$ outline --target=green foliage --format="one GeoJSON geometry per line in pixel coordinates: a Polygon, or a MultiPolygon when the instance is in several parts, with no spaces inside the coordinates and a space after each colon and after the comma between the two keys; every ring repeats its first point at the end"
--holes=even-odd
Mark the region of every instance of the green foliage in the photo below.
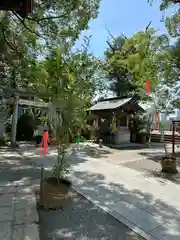
{"type": "Polygon", "coordinates": [[[51,58],[44,61],[46,71],[47,79],[42,79],[41,83],[43,86],[42,81],[47,81],[48,85],[45,89],[52,97],[51,99],[52,103],[50,104],[48,116],[48,120],[50,124],[52,132],[56,139],[58,143],[58,160],[56,164],[54,174],[58,172],[57,179],[61,178],[65,168],[65,150],[69,143],[70,138],[74,135],[80,134],[81,130],[85,128],[87,120],[88,112],[88,108],[90,107],[93,95],[96,89],[96,75],[94,79],[93,76],[98,66],[94,60],[93,56],[86,52],[68,53],[63,53],[58,49],[57,51],[52,53],[51,58]]]}
{"type": "Polygon", "coordinates": [[[150,133],[152,122],[152,118],[150,114],[144,113],[146,114],[137,114],[135,117],[135,121],[136,125],[135,123],[136,129],[136,133],[141,135],[142,134],[146,134],[146,135],[150,133]]]}
{"type": "Polygon", "coordinates": [[[105,53],[105,65],[104,65],[106,77],[109,81],[110,86],[110,90],[114,92],[118,96],[122,96],[128,94],[134,89],[133,83],[132,82],[130,73],[126,67],[122,62],[123,56],[123,47],[125,43],[126,39],[122,36],[115,39],[113,39],[112,43],[108,43],[109,47],[105,53]]]}
{"type": "Polygon", "coordinates": [[[145,32],[142,31],[137,33],[131,38],[119,37],[117,39],[118,43],[116,43],[116,39],[114,39],[112,44],[109,44],[110,48],[105,53],[106,58],[105,69],[107,72],[107,77],[111,80],[110,84],[111,89],[118,95],[124,95],[126,94],[145,91],[146,80],[150,78],[151,84],[151,91],[153,91],[158,83],[160,82],[161,78],[162,61],[166,63],[166,59],[164,59],[165,54],[165,50],[169,44],[169,41],[166,35],[157,36],[155,30],[147,27],[145,32]]]}
{"type": "Polygon", "coordinates": [[[44,71],[44,64],[40,63],[38,58],[44,59],[51,50],[59,48],[71,48],[79,37],[82,30],[87,29],[89,20],[96,18],[97,14],[98,14],[99,0],[85,1],[78,0],[60,1],[44,1],[42,2],[35,0],[33,13],[24,19],[14,12],[0,12],[0,50],[1,54],[0,59],[0,73],[5,76],[1,84],[9,84],[11,74],[13,69],[16,69],[16,85],[21,88],[28,89],[32,87],[31,81],[35,79],[36,82],[45,77],[46,71],[44,71]]]}
{"type": "Polygon", "coordinates": [[[180,6],[176,13],[172,16],[171,17],[167,17],[165,21],[165,24],[168,30],[170,35],[173,37],[180,37],[180,6]]]}
{"type": "MultiPolygon", "coordinates": [[[[180,0],[161,0],[160,6],[160,10],[164,12],[167,9],[171,7],[174,7],[174,12],[172,16],[169,16],[165,18],[165,24],[168,30],[170,35],[173,37],[179,37],[180,35],[180,0]]],[[[148,0],[148,1],[151,5],[153,2],[153,0],[148,0]]]]}
{"type": "Polygon", "coordinates": [[[46,58],[40,61],[36,62],[32,62],[26,74],[31,80],[29,86],[33,91],[40,92],[46,94],[51,97],[55,94],[62,94],[59,91],[59,85],[63,84],[62,89],[65,89],[69,83],[73,84],[74,91],[76,91],[76,87],[78,88],[78,92],[84,100],[85,98],[91,103],[93,96],[102,90],[101,67],[100,61],[88,52],[89,43],[89,39],[86,38],[84,47],[80,50],[73,52],[70,47],[65,48],[61,47],[56,49],[50,49],[46,58]],[[58,61],[57,58],[57,53],[58,55],[58,61]]]}
{"type": "Polygon", "coordinates": [[[27,44],[31,44],[31,46],[44,45],[45,47],[63,45],[68,42],[74,43],[74,42],[79,36],[80,32],[88,27],[89,20],[97,17],[99,5],[99,0],[87,1],[77,0],[59,1],[57,0],[49,2],[48,0],[42,2],[35,0],[34,5],[33,13],[24,19],[14,12],[12,13],[7,13],[1,12],[1,25],[2,29],[6,30],[8,35],[4,40],[10,41],[10,42],[14,47],[13,49],[19,50],[25,44],[19,45],[19,44],[23,38],[27,44]]]}
{"type": "Polygon", "coordinates": [[[171,101],[172,106],[179,108],[180,104],[179,98],[180,90],[179,86],[180,76],[180,40],[178,39],[174,44],[174,45],[168,47],[168,48],[164,54],[164,58],[161,61],[161,73],[162,83],[169,87],[170,93],[171,94],[167,93],[166,96],[166,101],[165,101],[166,103],[169,98],[171,101]]]}

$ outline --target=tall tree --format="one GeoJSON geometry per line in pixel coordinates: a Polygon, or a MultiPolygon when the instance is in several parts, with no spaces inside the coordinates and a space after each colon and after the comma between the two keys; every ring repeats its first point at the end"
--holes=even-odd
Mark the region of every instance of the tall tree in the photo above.
{"type": "MultiPolygon", "coordinates": [[[[121,96],[126,95],[133,91],[134,87],[132,81],[132,76],[128,70],[123,66],[120,64],[118,64],[118,61],[119,55],[123,55],[123,47],[126,41],[126,39],[123,35],[112,40],[112,42],[107,41],[109,47],[108,48],[105,53],[105,66],[104,64],[105,74],[106,78],[109,80],[108,82],[110,90],[116,94],[117,96],[121,96]]],[[[125,54],[123,58],[126,58],[125,54]]],[[[133,51],[133,50],[134,49],[130,50],[133,51]]]]}
{"type": "MultiPolygon", "coordinates": [[[[32,65],[29,69],[28,76],[32,79],[31,84],[31,89],[36,92],[46,93],[49,96],[58,95],[59,84],[63,81],[64,85],[63,89],[67,88],[66,84],[72,80],[71,85],[75,84],[74,85],[74,91],[77,91],[84,101],[91,103],[92,99],[98,92],[102,91],[101,65],[100,61],[91,54],[88,47],[88,42],[85,42],[84,46],[81,50],[74,52],[70,48],[65,50],[66,49],[59,48],[51,50],[45,59],[35,63],[36,65],[32,65]],[[58,67],[57,64],[57,53],[58,55],[58,67]],[[58,79],[57,76],[57,66],[58,68],[58,79]],[[64,81],[63,80],[67,79],[67,81],[64,81]]],[[[85,41],[88,41],[87,37],[85,41]]]]}
{"type": "MultiPolygon", "coordinates": [[[[81,31],[87,28],[89,20],[94,18],[98,15],[99,0],[91,1],[71,0],[67,1],[42,1],[34,0],[34,9],[33,13],[22,19],[16,12],[0,12],[0,38],[1,46],[0,51],[2,52],[0,61],[6,64],[6,72],[9,70],[8,76],[10,76],[13,68],[16,69],[16,76],[19,76],[19,79],[28,79],[27,73],[29,68],[39,68],[40,66],[37,61],[40,56],[42,58],[47,55],[47,52],[51,49],[59,47],[64,48],[73,46],[73,45],[78,38],[81,31]]],[[[30,80],[27,84],[23,80],[21,83],[24,87],[29,85],[30,80]]],[[[2,66],[1,71],[3,70],[4,66],[2,66]]]]}
{"type": "MultiPolygon", "coordinates": [[[[180,0],[161,0],[160,9],[160,10],[164,12],[168,8],[173,6],[174,8],[174,13],[172,15],[165,18],[165,24],[168,30],[170,35],[173,37],[179,37],[180,35],[180,0]]],[[[152,4],[154,0],[148,0],[148,2],[152,4]]]]}
{"type": "Polygon", "coordinates": [[[168,62],[168,64],[169,65],[165,66],[164,70],[165,76],[164,74],[164,79],[166,79],[166,84],[169,85],[169,86],[173,92],[172,105],[177,108],[179,108],[180,106],[180,84],[179,86],[180,80],[180,39],[179,39],[169,48],[167,56],[168,62]]]}
{"type": "Polygon", "coordinates": [[[162,80],[161,76],[162,58],[164,62],[165,51],[169,44],[169,41],[166,35],[157,36],[155,30],[151,28],[147,27],[146,31],[142,31],[137,33],[131,38],[122,38],[121,48],[113,51],[113,45],[109,48],[111,48],[110,52],[109,49],[106,54],[106,58],[105,69],[107,67],[108,77],[113,80],[112,84],[118,96],[118,92],[124,91],[136,92],[143,91],[145,88],[146,79],[150,79],[151,83],[151,90],[153,91],[157,84],[162,80]],[[114,75],[110,73],[115,73],[114,75]],[[121,78],[119,77],[121,73],[121,78]]]}

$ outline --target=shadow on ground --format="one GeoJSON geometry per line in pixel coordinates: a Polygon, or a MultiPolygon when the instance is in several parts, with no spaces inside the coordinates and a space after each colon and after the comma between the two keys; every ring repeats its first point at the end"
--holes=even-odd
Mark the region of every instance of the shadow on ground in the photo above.
{"type": "Polygon", "coordinates": [[[72,190],[71,195],[72,200],[65,208],[61,210],[51,211],[39,210],[40,228],[40,239],[44,240],[53,239],[51,240],[61,239],[65,240],[74,239],[80,240],[83,239],[92,240],[97,239],[110,240],[108,239],[116,240],[120,239],[125,240],[144,240],[127,227],[109,215],[82,196],[78,194],[72,190]]]}
{"type": "MultiPolygon", "coordinates": [[[[147,231],[152,231],[162,224],[160,231],[163,236],[160,237],[168,235],[168,239],[172,239],[176,236],[177,232],[170,231],[174,228],[179,229],[180,217],[180,211],[176,208],[169,205],[165,202],[148,193],[143,192],[139,189],[127,189],[124,185],[120,183],[112,182],[107,183],[107,182],[103,174],[94,174],[90,172],[86,172],[76,171],[75,176],[83,181],[80,182],[78,187],[85,196],[89,196],[99,205],[105,206],[109,208],[114,209],[114,204],[116,203],[123,217],[127,218],[132,219],[133,223],[136,224],[141,223],[140,227],[147,231]],[[149,214],[147,214],[145,219],[143,218],[144,216],[141,211],[146,210],[149,214]],[[128,213],[123,211],[124,208],[128,209],[128,213]],[[152,215],[154,216],[152,223],[152,215]]],[[[162,186],[165,184],[163,181],[162,186]]],[[[180,235],[180,229],[179,231],[179,237],[180,235]]]]}
{"type": "Polygon", "coordinates": [[[29,162],[26,161],[15,151],[4,147],[0,149],[0,206],[1,226],[0,224],[1,231],[0,235],[2,239],[7,239],[8,236],[12,236],[13,239],[17,239],[34,238],[38,239],[38,234],[36,231],[36,226],[38,219],[35,210],[35,200],[33,195],[34,183],[38,180],[39,184],[40,169],[36,167],[29,162]],[[31,234],[29,235],[23,236],[26,234],[31,234]],[[27,228],[27,222],[29,223],[27,228]]]}
{"type": "Polygon", "coordinates": [[[22,158],[16,151],[10,149],[6,149],[2,150],[1,148],[0,155],[0,183],[2,182],[21,181],[22,179],[32,181],[40,178],[40,168],[36,166],[36,164],[30,161],[27,161],[22,158]]]}
{"type": "Polygon", "coordinates": [[[136,144],[130,143],[132,144],[126,144],[122,145],[124,144],[120,145],[109,145],[107,144],[106,146],[112,149],[125,150],[132,150],[143,149],[148,148],[146,149],[150,148],[146,145],[144,144],[136,144]]]}
{"type": "MultiPolygon", "coordinates": [[[[154,230],[155,235],[159,225],[163,225],[159,229],[159,238],[163,238],[167,235],[169,239],[174,239],[178,235],[180,239],[180,231],[179,227],[180,219],[180,211],[178,207],[178,200],[177,203],[177,207],[171,206],[161,199],[157,199],[155,195],[152,195],[147,192],[143,192],[139,189],[129,188],[128,190],[121,182],[114,178],[113,182],[108,180],[104,174],[93,173],[92,169],[88,171],[82,171],[80,166],[78,170],[74,170],[73,173],[75,186],[78,187],[85,196],[91,196],[98,205],[104,205],[109,208],[113,208],[116,201],[122,214],[126,218],[130,217],[135,224],[141,223],[141,228],[148,232],[154,230]],[[148,212],[145,219],[143,219],[141,213],[142,209],[148,212]],[[129,216],[126,216],[127,212],[123,212],[123,208],[129,209],[129,216]],[[172,227],[178,231],[176,232],[171,231],[172,227]],[[152,222],[152,215],[154,216],[152,222]]],[[[75,224],[72,220],[77,221],[76,217],[79,218],[73,214],[73,207],[66,211],[62,212],[47,212],[40,213],[41,221],[45,221],[41,231],[46,231],[45,226],[49,225],[49,231],[60,235],[56,239],[83,239],[80,237],[76,237],[78,233],[81,237],[83,227],[87,230],[87,226],[84,225],[89,215],[88,225],[88,230],[91,225],[94,235],[98,229],[105,229],[101,222],[95,224],[95,219],[87,209],[87,205],[80,200],[78,204],[83,205],[80,209],[83,213],[83,220],[75,224]],[[68,221],[72,221],[73,226],[68,225],[68,221]],[[61,220],[58,221],[59,213],[61,220]],[[53,219],[53,216],[58,217],[53,219]]],[[[88,153],[86,154],[87,149],[82,150],[78,153],[78,157],[74,157],[72,153],[69,156],[69,162],[71,166],[78,166],[87,161],[96,161],[96,154],[91,154],[91,158],[88,158],[88,153]]],[[[37,164],[42,164],[42,158],[36,156],[33,161],[37,164]]],[[[52,150],[52,158],[50,155],[48,164],[53,163],[54,155],[52,150]]],[[[113,238],[101,237],[97,239],[111,239],[113,238]]],[[[164,186],[167,182],[162,182],[162,191],[164,186]]],[[[151,186],[151,182],[147,187],[147,191],[151,186]]],[[[119,236],[117,239],[124,239],[119,236]]],[[[172,194],[168,191],[169,196],[172,194]]],[[[98,210],[92,210],[92,212],[96,211],[98,210]]],[[[53,239],[50,237],[46,239],[53,239]]],[[[92,208],[95,208],[93,204],[92,208]]],[[[87,237],[86,239],[92,239],[87,237]]],[[[99,154],[100,159],[101,154],[99,154]]],[[[46,232],[47,236],[48,232],[46,232]]]]}

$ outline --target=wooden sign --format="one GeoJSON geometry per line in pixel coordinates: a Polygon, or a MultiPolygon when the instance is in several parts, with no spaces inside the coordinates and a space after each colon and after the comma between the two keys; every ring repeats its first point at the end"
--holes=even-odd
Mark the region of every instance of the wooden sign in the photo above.
{"type": "Polygon", "coordinates": [[[47,103],[35,101],[26,100],[22,99],[19,99],[19,104],[24,105],[37,107],[41,107],[48,108],[48,105],[50,104],[47,103]]]}

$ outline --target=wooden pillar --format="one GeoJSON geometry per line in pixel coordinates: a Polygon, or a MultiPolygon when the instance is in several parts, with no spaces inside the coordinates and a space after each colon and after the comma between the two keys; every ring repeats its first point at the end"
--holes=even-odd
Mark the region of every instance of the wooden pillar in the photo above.
{"type": "Polygon", "coordinates": [[[12,134],[11,143],[11,147],[17,147],[16,138],[17,129],[18,113],[18,107],[19,97],[17,96],[15,96],[13,109],[12,124],[12,134]]]}
{"type": "Polygon", "coordinates": [[[4,145],[4,134],[5,124],[4,126],[5,118],[5,112],[4,110],[3,112],[1,107],[0,118],[0,145],[4,145]]]}
{"type": "Polygon", "coordinates": [[[99,125],[99,123],[100,117],[97,115],[96,114],[95,125],[96,129],[98,129],[99,125]]]}

